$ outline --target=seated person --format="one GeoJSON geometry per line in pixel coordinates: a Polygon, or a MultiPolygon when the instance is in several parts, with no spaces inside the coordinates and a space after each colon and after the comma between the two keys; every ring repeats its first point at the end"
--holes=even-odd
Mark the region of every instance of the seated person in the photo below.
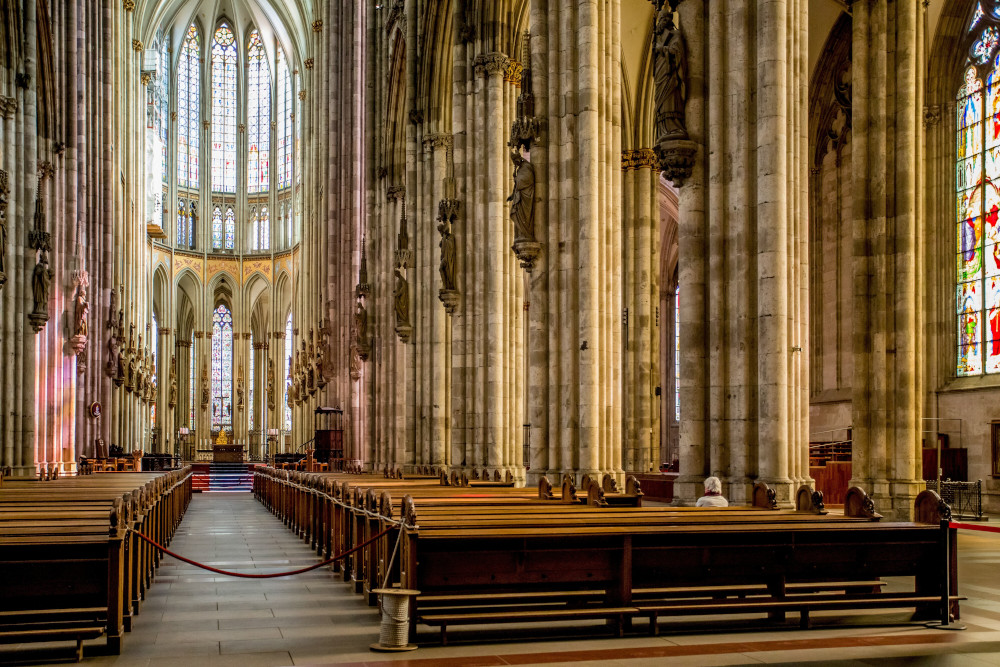
{"type": "Polygon", "coordinates": [[[721,482],[716,476],[711,476],[704,481],[705,494],[696,503],[696,507],[728,507],[728,502],[726,498],[722,496],[722,489],[721,482]]]}

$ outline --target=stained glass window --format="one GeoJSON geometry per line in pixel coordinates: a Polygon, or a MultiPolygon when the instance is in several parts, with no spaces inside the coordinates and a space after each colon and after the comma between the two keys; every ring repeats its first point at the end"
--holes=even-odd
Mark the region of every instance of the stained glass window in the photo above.
{"type": "Polygon", "coordinates": [[[227,206],[225,217],[225,249],[230,250],[234,249],[235,239],[235,216],[233,206],[227,206]]]}
{"type": "Polygon", "coordinates": [[[220,305],[214,310],[213,319],[211,392],[212,424],[213,430],[225,428],[230,431],[232,427],[232,378],[233,356],[233,325],[232,314],[225,305],[220,305]]]}
{"type": "Polygon", "coordinates": [[[248,397],[248,405],[247,409],[248,417],[248,430],[253,432],[254,426],[254,388],[256,383],[254,357],[255,357],[253,336],[251,332],[250,338],[249,353],[248,397]]]}
{"type": "Polygon", "coordinates": [[[212,245],[213,249],[221,249],[223,241],[223,232],[222,213],[221,206],[217,204],[213,207],[212,228],[212,245]]]}
{"type": "Polygon", "coordinates": [[[197,202],[193,201],[189,204],[188,227],[188,231],[187,244],[190,248],[194,248],[195,244],[196,226],[197,219],[196,206],[197,202]]]}
{"type": "Polygon", "coordinates": [[[178,200],[177,213],[177,245],[187,245],[189,222],[185,202],[182,200],[178,200]]]}
{"type": "Polygon", "coordinates": [[[177,112],[177,133],[178,151],[177,155],[178,185],[182,187],[198,188],[199,175],[200,113],[200,69],[199,65],[200,37],[196,27],[193,23],[189,28],[182,45],[178,63],[177,112]]]}
{"type": "Polygon", "coordinates": [[[277,52],[277,108],[276,119],[277,123],[278,161],[278,189],[285,188],[291,185],[292,162],[291,157],[291,126],[292,100],[291,81],[287,63],[283,49],[278,45],[277,52]]]}
{"type": "Polygon", "coordinates": [[[284,430],[291,430],[292,412],[289,402],[288,394],[291,384],[291,369],[293,344],[292,337],[293,333],[292,324],[292,317],[290,313],[286,321],[285,338],[286,376],[284,402],[285,407],[284,412],[284,430]]]}
{"type": "MultiPolygon", "coordinates": [[[[956,244],[957,253],[956,302],[958,352],[957,373],[961,377],[1000,372],[1000,225],[997,220],[1000,215],[1000,55],[993,54],[1000,42],[1000,35],[995,26],[987,26],[973,46],[973,59],[991,65],[980,68],[974,65],[967,68],[957,95],[956,190],[957,217],[956,244]]],[[[974,21],[978,22],[984,18],[978,15],[974,21]]]]}
{"type": "MultiPolygon", "coordinates": [[[[303,102],[301,97],[294,102],[297,106],[293,121],[295,138],[293,155],[301,155],[301,123],[303,102]]],[[[300,91],[301,96],[301,91],[300,74],[294,74],[294,91],[300,91]]],[[[295,183],[301,183],[301,169],[295,172],[295,183]]]]}
{"type": "Polygon", "coordinates": [[[269,188],[270,126],[270,108],[271,96],[270,73],[264,47],[258,32],[254,30],[250,35],[248,43],[248,107],[247,116],[248,138],[247,191],[251,193],[266,192],[269,188]]]}
{"type": "Polygon", "coordinates": [[[236,167],[237,51],[235,37],[228,24],[223,23],[216,29],[212,46],[212,191],[231,193],[236,192],[236,167]]]}
{"type": "Polygon", "coordinates": [[[162,181],[165,185],[168,181],[167,162],[167,154],[169,106],[169,71],[170,65],[169,38],[167,37],[162,40],[159,56],[159,71],[158,75],[159,83],[163,90],[160,99],[160,116],[161,166],[162,181]]]}

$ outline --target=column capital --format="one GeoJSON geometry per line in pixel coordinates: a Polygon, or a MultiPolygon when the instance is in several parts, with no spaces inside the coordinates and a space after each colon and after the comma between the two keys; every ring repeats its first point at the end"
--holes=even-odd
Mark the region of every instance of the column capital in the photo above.
{"type": "Polygon", "coordinates": [[[396,201],[405,197],[406,190],[404,185],[396,185],[394,186],[389,186],[386,190],[386,199],[389,201],[396,201]]]}
{"type": "Polygon", "coordinates": [[[657,161],[655,152],[650,148],[639,148],[637,149],[627,149],[622,151],[622,170],[626,171],[633,169],[652,168],[656,166],[657,161]]]}
{"type": "Polygon", "coordinates": [[[451,148],[453,145],[453,135],[449,133],[432,133],[424,136],[423,142],[425,149],[433,150],[439,148],[451,148]]]}
{"type": "Polygon", "coordinates": [[[194,330],[193,335],[195,339],[199,339],[203,337],[204,333],[205,332],[199,331],[195,331],[194,330]]]}
{"type": "Polygon", "coordinates": [[[0,96],[0,114],[4,119],[8,119],[12,118],[18,106],[16,97],[12,97],[0,96]]]}
{"type": "Polygon", "coordinates": [[[498,52],[491,52],[493,53],[481,54],[474,59],[474,68],[476,76],[488,76],[490,77],[504,74],[507,70],[510,60],[505,54],[498,52]]]}

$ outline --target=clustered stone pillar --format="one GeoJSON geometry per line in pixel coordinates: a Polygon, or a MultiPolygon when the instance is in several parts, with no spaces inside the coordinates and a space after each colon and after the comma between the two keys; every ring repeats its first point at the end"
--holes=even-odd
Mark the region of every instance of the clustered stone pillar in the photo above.
{"type": "Polygon", "coordinates": [[[622,295],[621,200],[621,81],[620,4],[617,0],[580,2],[570,6],[555,1],[538,0],[530,10],[531,61],[537,113],[545,127],[539,150],[533,148],[531,158],[537,176],[535,230],[543,249],[531,278],[531,309],[545,309],[529,324],[529,364],[545,364],[547,378],[530,371],[529,412],[531,419],[532,473],[613,474],[621,478],[621,329],[622,295]]]}
{"type": "Polygon", "coordinates": [[[657,470],[660,459],[660,401],[667,388],[660,386],[660,329],[667,312],[660,309],[660,217],[655,153],[649,147],[624,151],[622,155],[623,194],[622,231],[624,260],[622,274],[624,278],[623,310],[624,356],[623,364],[624,456],[623,466],[626,471],[648,472],[657,470]]]}
{"type": "Polygon", "coordinates": [[[923,163],[924,151],[920,120],[924,80],[924,7],[919,3],[891,0],[866,0],[853,3],[852,142],[854,256],[853,265],[853,442],[851,482],[867,490],[881,513],[896,518],[910,518],[915,496],[920,491],[922,370],[916,357],[923,344],[924,279],[919,260],[925,229],[923,195],[917,181],[919,170],[908,168],[923,163]]]}
{"type": "Polygon", "coordinates": [[[721,478],[731,503],[746,504],[755,479],[774,487],[779,503],[789,505],[797,485],[808,482],[808,365],[804,358],[807,335],[807,259],[806,89],[807,9],[805,0],[762,1],[750,6],[679,4],[679,26],[687,41],[688,91],[686,113],[688,134],[699,146],[693,172],[680,189],[680,300],[681,392],[680,475],[674,496],[686,504],[701,495],[701,481],[711,473],[721,478]],[[730,58],[716,58],[719,44],[726,44],[730,58]]]}

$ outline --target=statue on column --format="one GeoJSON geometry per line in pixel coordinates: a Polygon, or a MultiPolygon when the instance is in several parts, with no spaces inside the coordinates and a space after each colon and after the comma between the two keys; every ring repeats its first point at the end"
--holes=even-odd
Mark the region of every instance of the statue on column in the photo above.
{"type": "Polygon", "coordinates": [[[105,372],[107,376],[120,386],[118,379],[118,366],[119,344],[116,332],[112,330],[109,336],[107,346],[107,360],[105,368],[105,372]]]}
{"type": "Polygon", "coordinates": [[[108,317],[107,324],[109,328],[113,329],[117,327],[118,321],[117,317],[118,305],[118,292],[114,288],[110,288],[108,317]]]}
{"type": "Polygon", "coordinates": [[[34,268],[32,279],[32,293],[34,304],[32,315],[32,321],[36,332],[40,330],[49,317],[48,308],[48,297],[52,279],[54,275],[54,271],[50,269],[47,254],[47,250],[43,248],[40,252],[39,258],[34,268]]]}
{"type": "Polygon", "coordinates": [[[270,410],[274,410],[275,406],[274,397],[274,364],[273,359],[268,358],[268,362],[267,385],[268,407],[270,410]]]}
{"type": "Polygon", "coordinates": [[[244,407],[244,383],[242,363],[238,368],[236,387],[237,401],[237,409],[242,410],[244,407]]]}
{"type": "Polygon", "coordinates": [[[535,174],[533,165],[525,159],[518,150],[512,150],[510,156],[514,166],[514,185],[512,193],[507,199],[511,204],[510,217],[514,224],[514,232],[515,244],[519,241],[535,241],[533,217],[534,213],[534,200],[535,174]]]}
{"type": "Polygon", "coordinates": [[[409,295],[408,284],[405,278],[402,274],[400,268],[396,268],[394,273],[395,277],[394,298],[395,326],[395,331],[402,341],[402,342],[407,343],[412,332],[412,327],[409,322],[409,295]]]}
{"type": "Polygon", "coordinates": [[[659,171],[678,188],[691,176],[698,148],[697,144],[690,140],[686,127],[685,110],[687,99],[687,85],[688,74],[685,45],[681,31],[675,21],[674,2],[659,1],[653,39],[653,70],[655,90],[655,144],[654,148],[659,164],[659,171]]]}
{"type": "Polygon", "coordinates": [[[665,3],[659,10],[656,21],[653,52],[654,56],[654,68],[656,133],[658,142],[667,139],[688,139],[685,123],[686,88],[687,72],[686,51],[682,36],[674,21],[674,13],[669,4],[665,3]]]}
{"type": "Polygon", "coordinates": [[[366,361],[370,353],[370,347],[368,329],[368,318],[367,311],[364,306],[361,299],[358,299],[354,316],[355,324],[355,345],[358,351],[358,355],[361,361],[366,361]]]}
{"type": "Polygon", "coordinates": [[[456,290],[455,283],[456,244],[454,237],[446,222],[441,222],[437,228],[441,235],[441,240],[439,244],[441,249],[441,257],[439,270],[441,277],[443,290],[456,290]]]}
{"type": "Polygon", "coordinates": [[[168,403],[171,408],[174,408],[176,404],[177,394],[176,362],[175,355],[172,354],[170,364],[170,383],[168,403]]]}
{"type": "Polygon", "coordinates": [[[203,362],[201,378],[202,388],[202,399],[201,404],[203,408],[207,408],[209,404],[209,399],[210,393],[208,381],[207,365],[203,362]]]}

